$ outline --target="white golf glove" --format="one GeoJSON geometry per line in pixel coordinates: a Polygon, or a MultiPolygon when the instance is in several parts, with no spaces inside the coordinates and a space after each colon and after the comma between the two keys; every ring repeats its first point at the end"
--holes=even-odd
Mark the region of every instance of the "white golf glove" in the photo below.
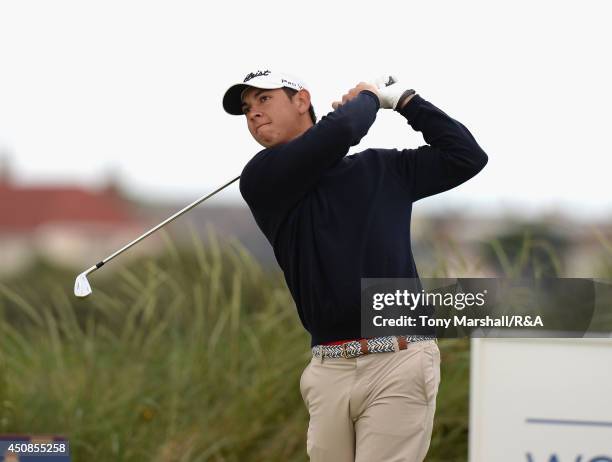
{"type": "Polygon", "coordinates": [[[380,107],[386,109],[396,109],[398,101],[406,89],[401,85],[397,84],[398,80],[396,76],[390,74],[386,74],[377,78],[373,83],[378,89],[380,103],[380,107]]]}

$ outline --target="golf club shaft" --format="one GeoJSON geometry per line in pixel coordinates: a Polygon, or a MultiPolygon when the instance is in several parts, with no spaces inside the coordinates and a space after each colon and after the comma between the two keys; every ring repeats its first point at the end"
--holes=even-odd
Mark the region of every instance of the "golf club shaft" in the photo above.
{"type": "Polygon", "coordinates": [[[165,220],[136,239],[123,247],[94,266],[89,269],[86,273],[89,273],[94,271],[109,261],[159,229],[172,221],[207,199],[211,197],[231,184],[238,180],[241,176],[238,176],[212,192],[196,200],[165,220]]]}

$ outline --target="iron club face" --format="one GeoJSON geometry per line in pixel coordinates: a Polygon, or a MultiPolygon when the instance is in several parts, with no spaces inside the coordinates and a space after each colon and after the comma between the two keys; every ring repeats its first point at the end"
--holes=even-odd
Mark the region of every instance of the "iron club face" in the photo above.
{"type": "Polygon", "coordinates": [[[78,275],[75,281],[74,292],[75,296],[82,298],[86,297],[92,293],[92,290],[87,278],[87,271],[78,275]]]}

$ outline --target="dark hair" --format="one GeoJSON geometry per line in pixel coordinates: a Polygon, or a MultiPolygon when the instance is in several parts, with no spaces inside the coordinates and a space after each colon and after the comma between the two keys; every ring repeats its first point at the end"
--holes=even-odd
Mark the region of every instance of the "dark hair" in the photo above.
{"type": "MultiPolygon", "coordinates": [[[[294,89],[286,87],[282,87],[282,88],[290,99],[295,95],[298,91],[294,89]]],[[[309,108],[309,114],[313,124],[316,124],[316,117],[312,103],[309,108]]]]}

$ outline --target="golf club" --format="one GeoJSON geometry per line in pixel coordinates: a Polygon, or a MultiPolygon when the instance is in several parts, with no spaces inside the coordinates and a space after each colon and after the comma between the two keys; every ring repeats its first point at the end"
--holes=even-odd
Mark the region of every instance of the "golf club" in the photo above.
{"type": "Polygon", "coordinates": [[[148,236],[188,211],[202,202],[211,197],[231,184],[238,180],[241,176],[238,176],[212,192],[196,200],[162,222],[122,248],[90,268],[78,275],[75,281],[74,290],[75,296],[82,298],[86,297],[92,293],[91,287],[87,278],[87,275],[95,271],[101,267],[106,263],[148,236]]]}

